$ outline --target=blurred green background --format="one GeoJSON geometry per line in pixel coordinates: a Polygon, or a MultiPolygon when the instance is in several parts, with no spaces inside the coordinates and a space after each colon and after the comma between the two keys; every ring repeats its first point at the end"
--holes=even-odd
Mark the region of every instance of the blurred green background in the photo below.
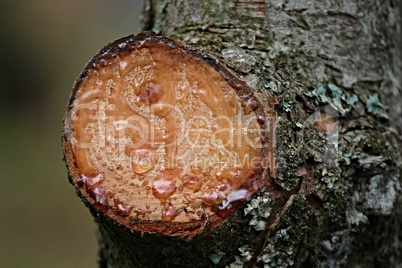
{"type": "Polygon", "coordinates": [[[22,1],[2,0],[0,4],[0,267],[5,268],[31,267],[84,268],[96,267],[96,246],[95,226],[89,213],[75,194],[73,187],[68,182],[66,169],[62,160],[61,137],[62,120],[67,101],[74,81],[86,63],[106,44],[116,39],[140,31],[139,22],[143,4],[141,0],[74,0],[64,1],[42,0],[26,0],[22,1]]]}

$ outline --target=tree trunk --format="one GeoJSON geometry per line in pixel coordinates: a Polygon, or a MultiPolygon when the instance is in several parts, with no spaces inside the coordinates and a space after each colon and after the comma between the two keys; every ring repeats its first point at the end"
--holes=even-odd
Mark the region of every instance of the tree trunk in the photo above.
{"type": "MultiPolygon", "coordinates": [[[[99,227],[100,267],[397,267],[402,264],[402,246],[401,149],[402,113],[400,33],[400,11],[396,0],[355,0],[351,1],[329,0],[320,1],[300,0],[222,0],[218,1],[150,0],[145,3],[143,22],[144,30],[154,30],[156,34],[170,37],[202,50],[216,58],[248,85],[271,119],[266,125],[273,151],[263,181],[267,181],[249,198],[237,207],[219,224],[193,236],[173,236],[156,232],[142,232],[120,224],[102,212],[77,189],[78,194],[89,208],[99,227]]],[[[76,185],[74,175],[70,180],[76,185]]]]}

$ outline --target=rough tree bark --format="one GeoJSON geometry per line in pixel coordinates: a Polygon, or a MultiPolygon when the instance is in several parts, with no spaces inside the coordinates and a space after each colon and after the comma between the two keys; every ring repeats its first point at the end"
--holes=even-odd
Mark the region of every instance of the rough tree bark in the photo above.
{"type": "Polygon", "coordinates": [[[269,179],[269,186],[260,188],[251,198],[239,206],[216,228],[189,238],[133,231],[103,214],[77,191],[89,208],[99,226],[100,267],[399,267],[402,263],[402,250],[401,147],[402,109],[400,41],[400,12],[397,0],[355,0],[351,1],[331,0],[316,1],[310,0],[234,0],[206,1],[164,0],[149,0],[145,2],[143,28],[202,49],[217,58],[248,84],[259,100],[274,107],[277,119],[269,124],[274,140],[274,168],[269,179]]]}

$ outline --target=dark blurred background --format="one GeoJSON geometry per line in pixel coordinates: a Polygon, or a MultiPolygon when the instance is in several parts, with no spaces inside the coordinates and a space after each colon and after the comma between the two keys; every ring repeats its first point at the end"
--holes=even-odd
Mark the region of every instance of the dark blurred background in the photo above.
{"type": "Polygon", "coordinates": [[[65,1],[43,0],[27,0],[23,1],[1,0],[0,5],[0,267],[48,268],[87,268],[96,267],[96,247],[95,226],[89,213],[75,194],[73,187],[68,182],[66,169],[63,162],[60,135],[65,107],[74,81],[84,66],[103,46],[116,39],[140,31],[139,23],[143,0],[73,0],[65,1]]]}

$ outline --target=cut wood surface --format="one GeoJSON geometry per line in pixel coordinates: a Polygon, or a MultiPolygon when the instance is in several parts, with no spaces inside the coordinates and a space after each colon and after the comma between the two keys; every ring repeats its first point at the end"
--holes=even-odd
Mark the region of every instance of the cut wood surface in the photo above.
{"type": "Polygon", "coordinates": [[[167,38],[158,37],[149,32],[140,35],[123,38],[107,46],[89,63],[76,83],[70,101],[65,122],[64,143],[68,165],[75,184],[90,202],[103,213],[135,230],[151,232],[161,232],[173,235],[188,235],[202,231],[207,221],[214,226],[224,219],[236,205],[248,199],[264,183],[262,175],[267,159],[266,115],[261,105],[244,82],[239,80],[216,60],[204,53],[167,38]]]}

